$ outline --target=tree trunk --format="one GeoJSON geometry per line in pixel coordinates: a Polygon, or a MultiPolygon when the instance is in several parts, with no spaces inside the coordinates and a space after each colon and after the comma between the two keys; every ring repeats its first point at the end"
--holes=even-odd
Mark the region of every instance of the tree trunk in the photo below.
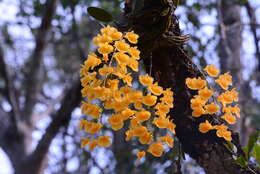
{"type": "MultiPolygon", "coordinates": [[[[231,153],[226,149],[224,140],[217,137],[215,131],[205,134],[201,134],[198,130],[198,126],[200,122],[205,121],[205,117],[202,117],[194,119],[191,115],[190,100],[194,94],[185,86],[185,79],[189,77],[203,77],[203,75],[189,57],[183,47],[183,45],[187,40],[187,36],[181,36],[178,21],[174,13],[175,8],[172,1],[168,0],[166,3],[162,1],[144,0],[142,4],[138,4],[138,9],[133,5],[132,1],[126,1],[125,12],[126,20],[122,22],[122,30],[132,29],[140,35],[138,47],[141,51],[144,62],[147,72],[151,71],[153,77],[165,88],[172,88],[175,94],[174,97],[174,108],[171,112],[171,116],[176,124],[176,134],[182,145],[184,152],[188,154],[197,161],[200,166],[204,168],[205,172],[209,174],[228,174],[251,173],[235,164],[231,153]]],[[[222,123],[218,118],[208,115],[206,118],[217,124],[222,123]]],[[[232,134],[233,142],[239,148],[238,136],[234,133],[232,134]]]]}

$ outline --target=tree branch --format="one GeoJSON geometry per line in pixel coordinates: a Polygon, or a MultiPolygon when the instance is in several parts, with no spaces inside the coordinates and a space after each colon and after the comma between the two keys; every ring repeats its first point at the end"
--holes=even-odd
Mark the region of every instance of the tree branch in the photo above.
{"type": "Polygon", "coordinates": [[[57,134],[58,133],[60,128],[68,124],[71,118],[71,115],[73,111],[79,104],[81,100],[81,89],[80,80],[76,79],[71,88],[67,91],[65,96],[61,103],[61,106],[59,110],[54,114],[53,115],[53,119],[49,126],[47,128],[44,135],[43,136],[39,142],[36,148],[32,154],[28,156],[21,167],[22,168],[24,173],[37,173],[40,169],[43,161],[51,143],[53,139],[57,134]],[[24,170],[23,165],[27,165],[27,167],[29,163],[30,167],[29,167],[25,169],[24,170]]]}
{"type": "MultiPolygon", "coordinates": [[[[258,61],[258,65],[256,69],[257,73],[257,74],[260,78],[260,49],[259,42],[260,38],[257,35],[257,25],[253,25],[257,23],[255,12],[255,10],[251,5],[249,1],[246,1],[245,5],[247,12],[248,15],[250,20],[250,28],[254,38],[254,41],[256,50],[255,54],[258,61]]],[[[260,79],[258,79],[259,84],[260,83],[260,79]]]]}
{"type": "Polygon", "coordinates": [[[20,114],[19,116],[20,110],[19,105],[16,98],[15,93],[15,88],[12,81],[11,76],[10,76],[8,71],[6,70],[8,69],[6,64],[5,63],[4,58],[4,54],[1,46],[0,49],[0,68],[1,66],[0,74],[3,78],[5,82],[5,91],[7,91],[7,99],[10,104],[12,107],[12,113],[10,114],[12,122],[14,129],[13,131],[19,132],[18,131],[17,123],[20,119],[20,114]]]}
{"type": "Polygon", "coordinates": [[[51,22],[53,17],[55,13],[56,5],[57,0],[47,0],[46,2],[44,11],[41,24],[37,34],[36,37],[36,45],[31,57],[31,61],[29,67],[29,72],[28,77],[26,80],[26,90],[25,99],[26,97],[24,112],[24,116],[27,123],[30,123],[31,114],[33,110],[34,105],[37,99],[37,94],[39,90],[40,86],[40,85],[39,81],[43,78],[41,78],[41,67],[43,55],[44,48],[46,47],[47,37],[48,32],[51,26],[51,22]]]}

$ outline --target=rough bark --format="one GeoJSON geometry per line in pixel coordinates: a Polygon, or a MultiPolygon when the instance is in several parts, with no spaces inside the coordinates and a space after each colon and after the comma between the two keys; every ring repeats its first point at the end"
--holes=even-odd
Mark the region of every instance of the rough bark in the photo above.
{"type": "MultiPolygon", "coordinates": [[[[156,80],[165,88],[171,87],[174,91],[175,105],[174,110],[171,111],[171,116],[176,124],[176,134],[182,145],[184,152],[188,154],[197,161],[200,166],[209,174],[229,174],[250,173],[235,164],[231,153],[226,149],[224,140],[217,137],[215,131],[210,131],[210,133],[204,134],[199,133],[198,128],[199,123],[205,120],[206,117],[214,123],[221,123],[221,119],[209,115],[194,119],[191,115],[190,100],[193,94],[185,85],[185,79],[189,77],[205,77],[193,63],[183,47],[184,42],[187,41],[187,37],[181,35],[177,18],[174,14],[174,10],[175,8],[172,1],[168,0],[167,2],[161,1],[144,0],[141,8],[137,10],[132,5],[132,1],[126,1],[125,14],[126,20],[122,22],[122,30],[132,29],[140,35],[138,46],[142,53],[142,57],[146,66],[147,72],[151,71],[156,80]]],[[[238,136],[233,133],[233,143],[239,147],[238,136]]]]}

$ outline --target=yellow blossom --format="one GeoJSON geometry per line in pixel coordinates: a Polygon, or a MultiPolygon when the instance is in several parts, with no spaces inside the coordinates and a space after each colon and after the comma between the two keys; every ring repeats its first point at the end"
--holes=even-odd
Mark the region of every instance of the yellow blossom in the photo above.
{"type": "Polygon", "coordinates": [[[165,142],[168,146],[172,148],[173,146],[174,139],[168,134],[166,136],[160,137],[161,141],[165,142]]]}
{"type": "Polygon", "coordinates": [[[119,65],[123,64],[127,64],[129,60],[129,56],[128,55],[123,53],[124,52],[118,52],[114,54],[114,57],[117,61],[119,65]]]}
{"type": "Polygon", "coordinates": [[[134,115],[136,111],[132,110],[128,108],[127,108],[121,112],[122,119],[125,120],[129,119],[130,117],[134,115]]]}
{"type": "Polygon", "coordinates": [[[199,78],[188,78],[186,79],[186,83],[187,87],[193,90],[198,90],[204,88],[206,85],[206,80],[201,79],[201,77],[197,77],[199,78]]]}
{"type": "Polygon", "coordinates": [[[208,121],[207,119],[204,123],[200,123],[199,126],[199,131],[202,133],[206,133],[211,130],[213,129],[213,127],[208,121]]]}
{"type": "Polygon", "coordinates": [[[101,116],[102,109],[96,105],[95,104],[91,104],[84,102],[83,103],[81,107],[82,112],[86,114],[87,115],[91,116],[92,118],[97,119],[101,116]]]}
{"type": "Polygon", "coordinates": [[[88,145],[91,140],[90,138],[83,138],[81,141],[81,148],[86,147],[84,146],[88,145]]]}
{"type": "Polygon", "coordinates": [[[158,142],[151,144],[148,149],[148,152],[152,154],[152,155],[156,157],[160,157],[162,154],[164,150],[163,145],[161,142],[158,142]]]}
{"type": "Polygon", "coordinates": [[[199,96],[206,100],[207,100],[213,95],[213,91],[209,89],[206,87],[198,91],[199,96]]]}
{"type": "Polygon", "coordinates": [[[225,113],[225,114],[221,116],[221,118],[228,122],[230,124],[234,124],[236,121],[236,117],[229,113],[225,113]]]}
{"type": "Polygon", "coordinates": [[[207,65],[204,69],[209,75],[213,77],[217,77],[219,73],[219,71],[212,63],[211,65],[207,65]]]}
{"type": "Polygon", "coordinates": [[[134,130],[127,130],[125,133],[126,137],[125,140],[128,141],[134,136],[133,131],[134,130]]]}
{"type": "Polygon", "coordinates": [[[118,40],[120,41],[116,41],[115,44],[116,49],[121,52],[127,52],[130,47],[129,44],[126,43],[125,40],[118,40]]]}
{"type": "Polygon", "coordinates": [[[206,112],[206,113],[210,114],[214,114],[214,113],[218,112],[219,108],[219,106],[213,102],[205,106],[206,112]]]}
{"type": "Polygon", "coordinates": [[[98,34],[97,36],[93,38],[93,43],[97,46],[101,46],[103,44],[107,44],[111,42],[112,42],[112,38],[110,36],[106,35],[102,35],[98,34]]]}
{"type": "Polygon", "coordinates": [[[127,64],[133,71],[138,72],[138,68],[139,64],[137,60],[131,59],[129,59],[128,62],[128,64],[127,64]]]}
{"type": "Polygon", "coordinates": [[[127,40],[131,43],[136,44],[138,41],[139,36],[132,31],[131,32],[127,32],[125,36],[126,39],[127,37],[127,40]]]}
{"type": "Polygon", "coordinates": [[[205,109],[204,111],[203,107],[194,107],[193,109],[192,116],[195,117],[199,117],[204,114],[205,114],[205,109]]]}
{"type": "Polygon", "coordinates": [[[108,35],[109,36],[114,33],[117,32],[117,29],[108,25],[108,26],[105,27],[101,29],[101,33],[105,35],[108,35]]]}
{"type": "Polygon", "coordinates": [[[217,129],[217,132],[216,133],[218,137],[223,137],[225,140],[230,141],[232,140],[231,133],[230,131],[223,129],[217,129]]]}
{"type": "Polygon", "coordinates": [[[151,132],[146,132],[145,134],[139,137],[139,142],[142,144],[150,144],[151,141],[153,136],[151,132]]]}
{"type": "Polygon", "coordinates": [[[232,113],[233,113],[238,117],[240,117],[240,109],[237,104],[235,106],[231,108],[232,113]]]}
{"type": "Polygon", "coordinates": [[[155,107],[155,109],[156,109],[160,112],[167,114],[169,112],[170,108],[166,105],[162,103],[158,103],[155,107]]]}
{"type": "Polygon", "coordinates": [[[169,119],[162,117],[156,117],[155,119],[154,117],[153,124],[154,124],[159,128],[167,128],[167,127],[169,124],[169,119]]]}
{"type": "Polygon", "coordinates": [[[146,154],[145,151],[139,151],[137,152],[138,162],[141,158],[145,157],[146,154]]]}
{"type": "Polygon", "coordinates": [[[224,89],[227,90],[230,85],[232,85],[232,77],[229,73],[225,73],[225,74],[219,76],[219,78],[214,81],[224,89]]]}
{"type": "Polygon", "coordinates": [[[84,63],[84,67],[85,66],[87,70],[92,69],[100,64],[101,64],[101,60],[93,53],[91,54],[89,54],[87,59],[84,63]]]}
{"type": "Polygon", "coordinates": [[[145,75],[140,75],[139,78],[140,83],[145,86],[151,86],[153,84],[153,80],[154,80],[152,77],[147,74],[145,75]]]}
{"type": "Polygon", "coordinates": [[[140,51],[136,48],[138,47],[130,47],[127,52],[132,56],[130,57],[136,60],[139,60],[140,58],[140,51]]]}
{"type": "Polygon", "coordinates": [[[110,36],[112,39],[112,40],[116,41],[114,40],[118,40],[121,39],[123,34],[122,33],[117,31],[117,32],[112,33],[110,36]]]}
{"type": "Polygon", "coordinates": [[[148,91],[149,90],[155,95],[160,96],[162,94],[163,90],[163,88],[159,86],[157,82],[153,84],[148,87],[148,91]]]}
{"type": "Polygon", "coordinates": [[[127,73],[129,74],[124,75],[122,79],[124,83],[126,83],[128,86],[132,86],[132,79],[133,81],[131,74],[132,73],[127,73]]]}
{"type": "Polygon", "coordinates": [[[118,90],[119,80],[115,79],[113,80],[108,80],[107,83],[108,88],[109,88],[113,91],[114,91],[118,90]]]}
{"type": "Polygon", "coordinates": [[[122,128],[124,124],[123,125],[123,121],[122,118],[118,115],[113,114],[108,120],[108,121],[111,125],[112,129],[116,131],[122,128]]]}
{"type": "Polygon", "coordinates": [[[104,43],[106,44],[102,44],[100,47],[99,49],[98,47],[98,51],[99,53],[104,55],[107,54],[111,53],[113,50],[114,49],[113,46],[109,45],[111,44],[104,43]]]}
{"type": "Polygon", "coordinates": [[[98,140],[98,145],[102,147],[106,147],[110,146],[111,142],[110,141],[110,137],[108,136],[102,136],[98,137],[98,138],[97,142],[98,140]]]}
{"type": "Polygon", "coordinates": [[[140,125],[136,117],[133,117],[130,121],[130,126],[131,128],[135,128],[139,126],[140,125]]]}
{"type": "Polygon", "coordinates": [[[89,127],[85,127],[85,130],[86,132],[91,134],[95,134],[101,129],[103,125],[100,123],[91,122],[90,126],[89,127]]]}
{"type": "Polygon", "coordinates": [[[206,104],[206,100],[203,99],[205,98],[200,97],[202,96],[197,95],[195,96],[193,96],[195,97],[191,99],[191,108],[194,109],[195,108],[204,106],[206,104]]]}
{"type": "Polygon", "coordinates": [[[143,136],[148,132],[146,127],[144,126],[136,126],[138,127],[134,127],[133,130],[133,135],[136,136],[140,137],[143,136]]]}
{"type": "Polygon", "coordinates": [[[151,115],[151,113],[147,111],[142,111],[138,112],[135,114],[138,121],[141,122],[145,121],[149,119],[151,115]]]}
{"type": "Polygon", "coordinates": [[[156,105],[155,104],[157,100],[157,97],[150,94],[146,95],[148,96],[144,96],[142,101],[145,105],[150,106],[156,105]]]}
{"type": "Polygon", "coordinates": [[[96,140],[91,140],[89,143],[89,150],[91,151],[98,145],[98,141],[96,140]]]}
{"type": "Polygon", "coordinates": [[[113,73],[114,68],[113,67],[105,66],[107,65],[103,66],[103,67],[99,69],[99,74],[103,76],[106,76],[112,73],[113,73]]]}

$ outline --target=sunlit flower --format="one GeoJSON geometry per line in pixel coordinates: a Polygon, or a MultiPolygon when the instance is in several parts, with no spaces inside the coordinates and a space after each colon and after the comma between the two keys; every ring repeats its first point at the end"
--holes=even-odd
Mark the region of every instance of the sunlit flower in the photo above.
{"type": "Polygon", "coordinates": [[[117,32],[112,33],[110,36],[112,39],[112,40],[116,41],[114,40],[120,40],[122,37],[122,33],[117,31],[117,32]]]}
{"type": "Polygon", "coordinates": [[[146,127],[144,126],[136,126],[138,127],[134,127],[133,130],[133,135],[136,136],[140,137],[145,135],[148,131],[146,127]]]}
{"type": "Polygon", "coordinates": [[[111,142],[110,141],[110,137],[108,136],[100,136],[99,138],[98,136],[97,142],[98,140],[98,145],[102,147],[106,147],[110,146],[111,142]]]}
{"type": "Polygon", "coordinates": [[[118,115],[113,114],[108,120],[108,121],[111,125],[112,129],[116,131],[122,128],[124,124],[122,118],[118,115]]]}
{"type": "Polygon", "coordinates": [[[101,33],[105,35],[108,35],[109,36],[114,33],[117,32],[117,29],[108,25],[108,26],[105,27],[101,29],[101,33]]]}
{"type": "Polygon", "coordinates": [[[192,116],[195,117],[199,117],[204,114],[205,114],[205,111],[203,107],[194,107],[193,109],[192,116]]]}
{"type": "Polygon", "coordinates": [[[153,80],[154,80],[152,77],[147,74],[145,75],[140,75],[139,78],[140,83],[145,86],[151,86],[153,84],[153,80]]]}
{"type": "Polygon", "coordinates": [[[212,96],[214,92],[206,87],[198,91],[199,96],[204,99],[207,100],[212,96]]]}
{"type": "Polygon", "coordinates": [[[127,64],[129,60],[129,56],[128,55],[123,53],[124,52],[118,52],[114,54],[114,57],[117,61],[119,65],[123,64],[127,64]]]}
{"type": "Polygon", "coordinates": [[[207,119],[204,123],[200,123],[199,126],[199,131],[202,133],[206,133],[211,130],[213,129],[213,127],[208,121],[207,119]]]}
{"type": "Polygon", "coordinates": [[[221,118],[228,122],[230,124],[234,124],[236,121],[236,117],[229,113],[225,113],[225,114],[221,116],[221,118]]]}
{"type": "Polygon", "coordinates": [[[96,134],[99,130],[100,132],[100,129],[104,126],[100,123],[91,122],[90,126],[88,128],[86,125],[85,130],[86,132],[92,134],[96,134]]]}
{"type": "Polygon", "coordinates": [[[151,141],[153,136],[151,132],[146,132],[145,134],[139,137],[139,142],[142,144],[149,144],[151,141]]]}
{"type": "Polygon", "coordinates": [[[152,154],[152,155],[156,157],[160,157],[162,154],[164,150],[163,145],[161,142],[158,142],[151,144],[148,149],[148,152],[152,154]]]}
{"type": "Polygon", "coordinates": [[[120,41],[116,41],[115,44],[116,49],[121,52],[127,52],[129,49],[130,48],[129,44],[126,43],[125,40],[118,40],[120,41]]]}
{"type": "Polygon", "coordinates": [[[127,64],[133,71],[138,72],[138,71],[139,67],[138,69],[139,64],[137,60],[131,59],[129,59],[128,62],[128,64],[127,64]]]}
{"type": "Polygon", "coordinates": [[[199,78],[188,78],[186,79],[186,83],[187,87],[193,90],[198,90],[204,88],[206,85],[206,80],[201,79],[201,77],[197,77],[199,78]]]}
{"type": "Polygon", "coordinates": [[[102,44],[98,49],[98,51],[99,53],[105,55],[103,54],[108,54],[112,52],[114,48],[112,48],[114,47],[109,44],[105,43],[106,44],[102,44]]]}
{"type": "Polygon", "coordinates": [[[145,121],[149,119],[151,115],[151,113],[147,111],[142,111],[138,112],[135,114],[138,121],[141,122],[145,121]]]}
{"type": "Polygon", "coordinates": [[[173,146],[174,139],[168,134],[166,136],[160,137],[161,141],[165,142],[168,146],[172,148],[173,146]]]}
{"type": "Polygon", "coordinates": [[[98,141],[93,139],[89,142],[89,150],[91,151],[95,148],[97,147],[98,143],[98,141]]]}
{"type": "Polygon", "coordinates": [[[218,112],[219,108],[219,106],[213,102],[205,106],[206,112],[206,113],[210,114],[214,114],[214,113],[218,112]]]}
{"type": "Polygon", "coordinates": [[[113,73],[114,68],[113,67],[105,66],[107,65],[103,66],[103,67],[99,69],[99,74],[103,76],[106,76],[112,73],[113,73]]]}
{"type": "Polygon", "coordinates": [[[87,70],[92,69],[100,64],[101,64],[101,60],[93,53],[91,54],[89,54],[87,59],[84,63],[84,67],[85,66],[87,70]]]}
{"type": "Polygon", "coordinates": [[[138,162],[141,158],[145,157],[146,154],[145,151],[139,151],[137,152],[138,162]]]}
{"type": "Polygon", "coordinates": [[[131,43],[136,44],[138,41],[139,36],[132,31],[131,32],[127,32],[125,36],[126,39],[127,37],[127,40],[131,43]]]}
{"type": "Polygon", "coordinates": [[[121,112],[121,115],[123,120],[127,120],[128,119],[136,113],[137,112],[128,108],[127,108],[121,112]]]}
{"type": "Polygon", "coordinates": [[[127,130],[125,133],[126,137],[125,138],[126,141],[128,141],[134,136],[133,131],[134,130],[127,130]]]}
{"type": "Polygon", "coordinates": [[[130,47],[127,52],[132,56],[130,57],[136,60],[139,60],[140,58],[140,51],[136,48],[138,47],[130,47]]]}
{"type": "Polygon", "coordinates": [[[213,77],[217,77],[219,73],[219,71],[212,63],[211,65],[207,65],[204,69],[209,75],[213,77]]]}
{"type": "Polygon", "coordinates": [[[153,84],[148,87],[148,91],[149,90],[155,95],[160,96],[162,94],[163,90],[163,88],[159,86],[157,82],[153,84]]]}
{"type": "Polygon", "coordinates": [[[150,106],[156,105],[155,104],[157,100],[157,97],[150,94],[146,95],[148,96],[144,96],[142,101],[145,105],[150,106]]]}
{"type": "Polygon", "coordinates": [[[229,73],[225,73],[225,74],[219,76],[219,78],[215,80],[216,83],[220,85],[223,89],[227,90],[230,85],[232,85],[232,77],[229,73]]]}
{"type": "Polygon", "coordinates": [[[90,138],[83,138],[81,141],[81,148],[86,147],[84,146],[88,145],[91,140],[90,138]]]}

